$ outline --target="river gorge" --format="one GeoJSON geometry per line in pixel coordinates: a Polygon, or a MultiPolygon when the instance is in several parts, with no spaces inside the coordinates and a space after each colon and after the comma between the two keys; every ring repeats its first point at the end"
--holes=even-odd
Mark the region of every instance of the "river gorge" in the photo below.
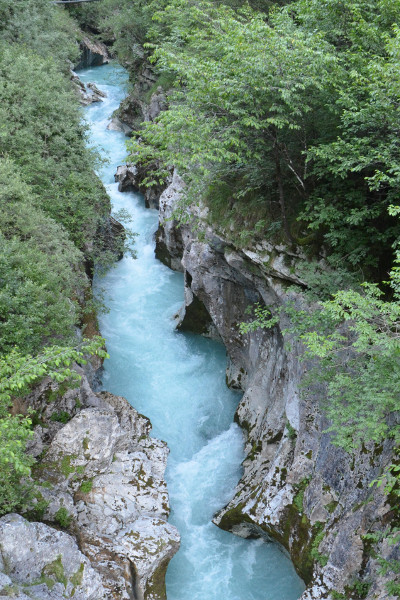
{"type": "Polygon", "coordinates": [[[226,353],[221,344],[194,334],[176,333],[174,319],[183,301],[183,275],[168,269],[154,257],[154,236],[158,219],[157,211],[145,208],[142,195],[128,192],[120,193],[114,179],[115,168],[124,161],[126,154],[124,133],[107,130],[108,121],[124,96],[127,75],[120,66],[110,65],[78,72],[84,82],[93,82],[108,95],[102,103],[93,104],[86,109],[86,117],[90,123],[92,142],[108,160],[99,174],[111,197],[114,211],[125,209],[133,217],[132,227],[138,234],[135,244],[137,258],[126,257],[103,278],[97,281],[98,289],[103,288],[109,312],[101,317],[101,333],[106,339],[110,359],[105,362],[104,387],[113,393],[126,397],[136,409],[151,419],[154,435],[166,441],[171,451],[166,476],[172,510],[170,521],[178,528],[182,537],[181,547],[167,571],[167,594],[169,600],[294,600],[300,596],[304,587],[289,560],[278,545],[257,540],[244,540],[218,528],[211,523],[212,516],[230,500],[241,474],[241,463],[244,457],[242,432],[233,420],[240,396],[225,385],[226,353]]]}

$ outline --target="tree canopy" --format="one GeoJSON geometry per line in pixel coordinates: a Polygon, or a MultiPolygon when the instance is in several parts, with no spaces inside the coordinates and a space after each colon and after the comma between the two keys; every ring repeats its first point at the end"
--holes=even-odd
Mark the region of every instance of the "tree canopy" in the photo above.
{"type": "MultiPolygon", "coordinates": [[[[79,56],[78,27],[65,11],[58,9],[47,0],[0,0],[0,485],[0,513],[22,508],[29,495],[31,486],[27,479],[32,461],[24,450],[31,433],[30,416],[12,415],[10,411],[15,396],[27,392],[29,386],[45,375],[64,378],[72,376],[70,366],[74,360],[84,360],[76,330],[83,322],[82,316],[89,293],[90,282],[86,273],[96,260],[103,261],[104,255],[101,234],[109,214],[109,200],[94,171],[98,159],[86,146],[86,133],[79,104],[71,86],[68,60],[75,60],[79,56]]],[[[84,345],[85,351],[104,355],[102,339],[84,345]]]]}
{"type": "MultiPolygon", "coordinates": [[[[144,124],[130,146],[132,160],[154,164],[156,158],[161,166],[148,180],[164,177],[173,164],[186,181],[186,197],[188,204],[200,196],[228,234],[236,214],[246,215],[244,225],[249,234],[246,239],[265,238],[280,230],[288,242],[301,243],[313,254],[324,248],[333,264],[346,264],[348,269],[379,280],[388,271],[393,255],[390,249],[400,233],[398,221],[388,214],[388,207],[398,195],[397,169],[399,40],[396,25],[400,16],[399,4],[392,0],[371,1],[307,0],[259,5],[240,2],[158,0],[148,3],[130,2],[126,5],[107,0],[108,12],[105,24],[109,31],[120,31],[119,23],[125,22],[119,41],[125,39],[122,56],[133,59],[134,49],[144,47],[157,72],[170,75],[175,83],[169,94],[169,107],[154,122],[144,124]]],[[[243,218],[239,228],[243,233],[243,218]]]]}

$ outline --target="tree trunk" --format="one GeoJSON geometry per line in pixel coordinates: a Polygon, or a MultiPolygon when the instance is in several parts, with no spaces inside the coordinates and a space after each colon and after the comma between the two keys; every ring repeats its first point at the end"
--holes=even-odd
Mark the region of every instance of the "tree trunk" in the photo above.
{"type": "Polygon", "coordinates": [[[277,182],[279,197],[279,201],[281,212],[283,227],[288,242],[293,242],[293,240],[287,220],[285,198],[282,177],[281,165],[280,156],[277,138],[275,135],[274,146],[274,150],[277,182]]]}

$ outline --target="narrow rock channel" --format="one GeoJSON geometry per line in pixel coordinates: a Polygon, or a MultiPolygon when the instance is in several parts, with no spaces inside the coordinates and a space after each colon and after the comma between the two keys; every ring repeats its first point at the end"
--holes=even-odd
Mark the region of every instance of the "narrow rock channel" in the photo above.
{"type": "Polygon", "coordinates": [[[169,600],[297,600],[305,588],[287,557],[277,545],[265,543],[260,540],[245,540],[221,530],[211,523],[212,516],[229,501],[240,476],[243,457],[243,440],[241,430],[233,422],[233,416],[240,397],[225,386],[226,353],[222,345],[197,335],[176,333],[174,318],[183,301],[183,274],[171,271],[155,259],[153,238],[157,223],[157,211],[145,208],[140,194],[118,192],[114,177],[117,166],[123,163],[126,154],[124,134],[106,129],[110,117],[125,95],[127,73],[114,63],[105,66],[80,71],[79,75],[84,82],[93,82],[108,95],[103,101],[86,108],[86,116],[91,128],[92,143],[109,161],[102,167],[100,175],[111,197],[115,210],[126,209],[133,216],[133,229],[139,234],[136,240],[137,260],[126,257],[97,284],[97,292],[103,294],[110,311],[101,317],[101,331],[106,340],[111,359],[106,361],[103,384],[108,391],[126,397],[135,408],[150,418],[153,425],[153,435],[166,441],[171,451],[167,473],[167,479],[172,510],[170,522],[178,528],[182,537],[181,549],[172,560],[167,572],[167,592],[169,600]]]}

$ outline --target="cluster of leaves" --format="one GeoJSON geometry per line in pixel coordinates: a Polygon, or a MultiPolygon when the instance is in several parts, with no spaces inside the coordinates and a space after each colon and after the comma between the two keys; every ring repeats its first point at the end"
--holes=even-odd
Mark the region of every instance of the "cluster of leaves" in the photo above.
{"type": "Polygon", "coordinates": [[[88,281],[82,267],[83,257],[81,253],[72,242],[64,228],[42,210],[38,205],[37,196],[33,195],[31,188],[22,181],[17,165],[8,159],[4,159],[0,164],[0,279],[2,283],[0,290],[0,352],[6,352],[16,346],[23,352],[31,352],[38,349],[45,342],[56,337],[60,339],[69,340],[74,337],[74,328],[80,319],[81,307],[78,300],[88,286],[88,281]]]}
{"type": "Polygon", "coordinates": [[[331,300],[323,302],[313,313],[288,308],[294,330],[306,347],[306,356],[319,359],[318,370],[311,376],[327,383],[326,411],[332,423],[330,430],[335,433],[335,442],[349,450],[367,441],[381,442],[388,435],[400,441],[400,428],[390,416],[400,409],[399,387],[400,381],[400,303],[386,301],[377,285],[365,284],[363,292],[344,290],[337,292],[331,300]]]}
{"type": "MultiPolygon", "coordinates": [[[[106,41],[114,40],[113,48],[121,62],[132,68],[132,75],[135,76],[135,65],[143,59],[143,46],[145,42],[164,39],[169,30],[170,24],[166,23],[161,26],[153,21],[154,14],[165,9],[170,3],[166,0],[149,0],[145,2],[138,0],[103,0],[101,5],[83,5],[67,7],[69,11],[78,22],[83,29],[97,33],[106,41]]],[[[236,9],[240,8],[247,4],[254,9],[266,13],[274,6],[288,4],[289,0],[251,0],[247,2],[243,0],[216,0],[215,5],[227,5],[236,9]]]]}
{"type": "Polygon", "coordinates": [[[339,290],[330,299],[302,309],[289,300],[277,311],[258,304],[250,308],[251,320],[240,325],[240,332],[244,334],[261,329],[271,329],[278,324],[283,313],[291,323],[283,332],[300,341],[305,349],[303,359],[311,358],[318,361],[318,368],[312,369],[304,381],[304,387],[308,389],[320,381],[327,386],[325,409],[331,422],[329,430],[334,433],[334,443],[349,451],[369,441],[379,443],[388,436],[400,444],[400,425],[391,416],[400,410],[400,302],[399,290],[400,271],[396,267],[391,274],[391,285],[395,298],[391,301],[386,300],[384,294],[376,284],[364,284],[358,289],[339,290]]]}
{"type": "Polygon", "coordinates": [[[66,71],[68,59],[73,61],[79,56],[79,48],[75,40],[79,33],[75,22],[69,18],[66,12],[55,9],[48,0],[0,0],[0,39],[8,45],[12,44],[31,49],[38,56],[47,57],[52,56],[66,71]]]}
{"type": "Polygon", "coordinates": [[[86,148],[85,135],[78,103],[74,95],[69,81],[60,71],[58,64],[51,58],[42,58],[24,47],[16,46],[7,47],[3,46],[0,51],[0,156],[12,158],[22,180],[30,186],[33,200],[44,211],[65,227],[74,243],[88,254],[87,240],[94,240],[97,229],[106,218],[109,210],[109,203],[105,192],[93,171],[96,165],[95,158],[86,148]]]}
{"type": "MultiPolygon", "coordinates": [[[[290,189],[292,195],[303,195],[305,187],[305,155],[307,132],[304,128],[307,115],[316,113],[321,103],[321,84],[325,73],[333,73],[336,68],[335,61],[321,37],[298,28],[290,17],[278,12],[267,21],[264,14],[245,9],[237,10],[210,2],[186,2],[175,0],[152,18],[162,25],[172,24],[168,36],[155,48],[153,57],[159,69],[176,73],[177,88],[171,96],[169,110],[162,113],[156,121],[143,127],[141,142],[133,141],[131,147],[133,159],[150,164],[157,157],[167,170],[158,174],[162,177],[174,165],[187,182],[187,201],[193,201],[196,196],[209,197],[208,190],[223,182],[226,186],[233,179],[238,187],[230,190],[233,202],[251,193],[272,206],[279,206],[286,235],[291,238],[288,220],[293,211],[286,199],[290,189]]],[[[319,127],[311,118],[310,127],[319,127]]]]}

